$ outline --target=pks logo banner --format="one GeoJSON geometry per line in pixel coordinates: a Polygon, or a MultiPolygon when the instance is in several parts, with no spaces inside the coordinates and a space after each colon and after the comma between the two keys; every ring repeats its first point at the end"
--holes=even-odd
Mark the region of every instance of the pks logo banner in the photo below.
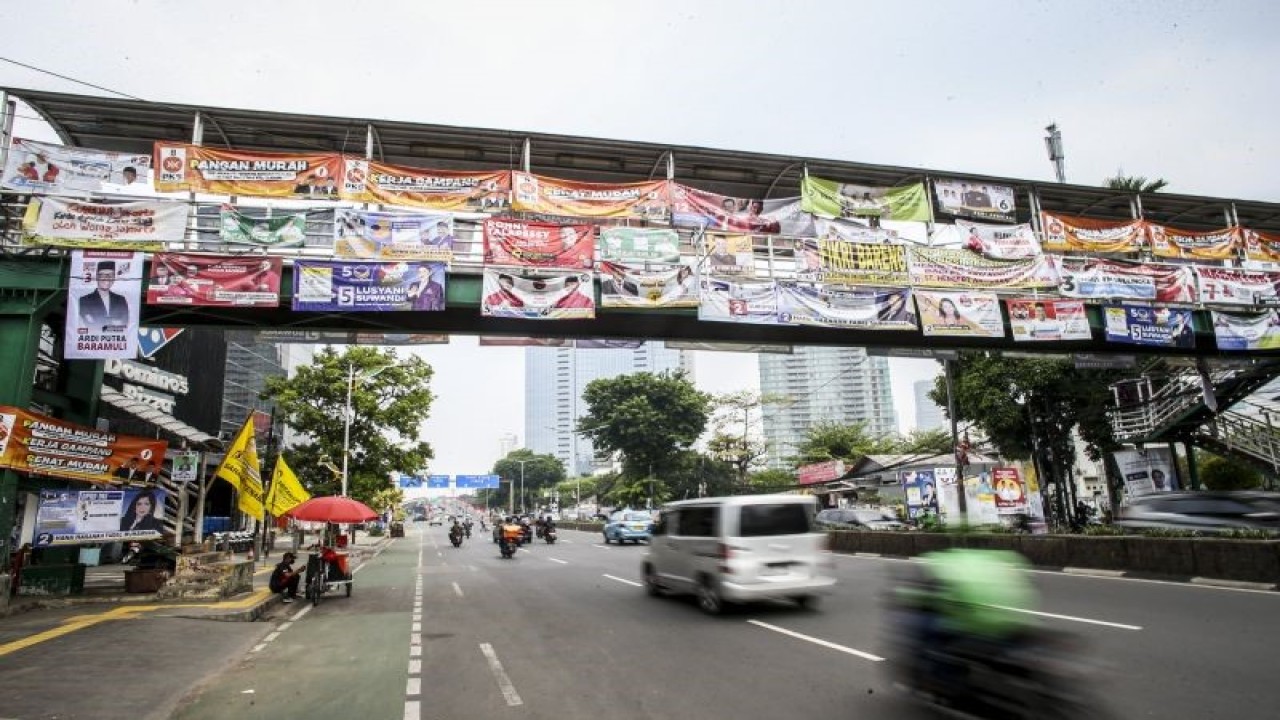
{"type": "Polygon", "coordinates": [[[697,286],[692,268],[683,266],[655,269],[630,268],[618,263],[603,262],[600,269],[602,278],[601,303],[603,307],[696,307],[699,302],[697,286]]]}
{"type": "Polygon", "coordinates": [[[588,270],[594,267],[595,241],[595,227],[587,224],[561,225],[557,224],[506,219],[491,218],[484,221],[484,256],[486,264],[495,265],[537,267],[588,270]]]}
{"type": "Polygon", "coordinates": [[[910,289],[837,288],[790,281],[778,281],[777,288],[779,322],[783,324],[871,330],[916,330],[917,326],[910,289]]]}
{"type": "Polygon", "coordinates": [[[322,312],[341,311],[370,312],[405,311],[441,311],[445,309],[446,267],[443,263],[413,262],[389,263],[359,262],[331,262],[298,260],[294,265],[294,295],[292,301],[292,310],[322,312]]]}
{"type": "Polygon", "coordinates": [[[22,139],[14,139],[0,181],[0,187],[25,193],[48,194],[75,194],[105,192],[128,192],[140,186],[150,186],[151,156],[62,146],[22,139]]]}
{"type": "Polygon", "coordinates": [[[601,229],[597,244],[597,258],[602,261],[625,263],[659,263],[674,264],[679,263],[681,259],[679,234],[674,230],[657,228],[606,227],[601,229]]]}
{"type": "Polygon", "coordinates": [[[147,289],[147,304],[228,307],[278,307],[282,272],[282,259],[278,257],[248,256],[218,256],[172,253],[160,253],[153,256],[147,289]]]}
{"type": "Polygon", "coordinates": [[[10,406],[0,406],[0,466],[20,472],[95,483],[158,481],[167,446],[167,441],[119,435],[68,422],[10,406]]]}
{"type": "Polygon", "coordinates": [[[159,201],[146,201],[111,204],[73,201],[49,197],[30,201],[23,223],[23,238],[25,244],[60,247],[152,250],[163,249],[163,243],[181,241],[185,234],[188,209],[185,204],[159,201]]]}
{"type": "Polygon", "coordinates": [[[927,336],[946,336],[1004,338],[1004,327],[998,299],[994,293],[984,292],[946,292],[917,290],[914,295],[923,333],[927,336]]]}
{"type": "Polygon", "coordinates": [[[1136,252],[1141,248],[1144,235],[1144,224],[1142,220],[1120,221],[1102,220],[1041,212],[1044,239],[1043,248],[1049,251],[1072,251],[1121,253],[1136,252]]]}
{"type": "Polygon", "coordinates": [[[1174,308],[1125,305],[1110,305],[1104,307],[1106,340],[1110,342],[1170,348],[1193,348],[1195,343],[1191,310],[1174,308]]]}
{"type": "Polygon", "coordinates": [[[143,253],[100,250],[76,250],[72,252],[68,291],[64,353],[66,359],[129,359],[137,356],[143,264],[143,253]]]}
{"type": "Polygon", "coordinates": [[[482,309],[483,316],[546,320],[586,319],[595,318],[592,274],[588,272],[544,272],[535,277],[521,277],[487,267],[484,271],[482,309]]]}
{"type": "Polygon", "coordinates": [[[220,238],[223,243],[271,248],[276,247],[300,247],[306,242],[306,213],[275,215],[271,217],[257,217],[244,213],[230,205],[222,205],[220,212],[220,238]]]}
{"type": "Polygon", "coordinates": [[[1243,236],[1239,227],[1232,227],[1214,231],[1202,232],[1193,232],[1146,222],[1147,239],[1153,255],[1160,257],[1223,260],[1235,257],[1238,249],[1243,246],[1243,236]]]}
{"type": "Polygon", "coordinates": [[[335,153],[287,153],[225,150],[179,143],[156,142],[154,149],[156,170],[155,187],[160,192],[192,191],[205,193],[262,197],[291,197],[315,199],[337,199],[339,195],[338,181],[343,172],[342,155],[335,153]]]}
{"type": "Polygon", "coordinates": [[[576,182],[521,172],[512,172],[513,209],[518,211],[598,218],[632,218],[664,221],[669,217],[667,180],[634,183],[616,184],[576,182]]]}
{"type": "Polygon", "coordinates": [[[682,227],[699,227],[731,232],[766,234],[781,233],[796,236],[812,236],[815,231],[812,217],[801,209],[800,198],[795,197],[774,199],[740,198],[718,194],[671,182],[672,224],[682,227]]]}
{"type": "Polygon", "coordinates": [[[1016,342],[1036,341],[1090,340],[1092,336],[1084,304],[1081,300],[1006,300],[1013,337],[1016,342]]]}
{"type": "Polygon", "coordinates": [[[501,212],[509,208],[511,181],[510,171],[459,171],[433,170],[388,164],[353,158],[344,158],[341,195],[344,200],[462,212],[501,212]]]}
{"type": "Polygon", "coordinates": [[[1016,207],[1013,187],[973,181],[937,179],[933,181],[934,191],[938,211],[952,216],[1009,222],[1014,222],[1016,207]]]}
{"type": "Polygon", "coordinates": [[[1246,257],[1250,260],[1266,262],[1280,262],[1280,234],[1263,232],[1246,228],[1242,230],[1242,234],[1246,257]]]}
{"type": "Polygon", "coordinates": [[[897,187],[876,187],[851,184],[806,175],[802,182],[802,210],[834,218],[864,217],[885,220],[926,222],[932,219],[924,182],[897,187]]]}
{"type": "Polygon", "coordinates": [[[1246,305],[1273,305],[1280,304],[1280,272],[1246,270],[1235,268],[1227,268],[1194,266],[1201,302],[1211,304],[1246,305]]]}
{"type": "Polygon", "coordinates": [[[453,259],[454,225],[452,215],[400,212],[369,212],[347,208],[340,208],[335,211],[334,232],[334,255],[338,258],[372,260],[421,260],[449,262],[453,259]]]}
{"type": "Polygon", "coordinates": [[[1175,303],[1194,303],[1197,299],[1195,276],[1191,267],[1184,266],[1072,257],[1058,257],[1057,261],[1061,280],[1058,290],[1063,296],[1087,299],[1128,299],[1175,303]]]}

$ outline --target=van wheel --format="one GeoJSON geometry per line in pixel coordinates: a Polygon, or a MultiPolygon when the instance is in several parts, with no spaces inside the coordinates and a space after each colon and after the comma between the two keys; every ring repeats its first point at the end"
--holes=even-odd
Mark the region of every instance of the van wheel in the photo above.
{"type": "Polygon", "coordinates": [[[800,595],[793,598],[794,601],[801,610],[812,610],[816,609],[818,602],[817,597],[812,595],[800,595]]]}
{"type": "Polygon", "coordinates": [[[700,580],[696,590],[696,595],[699,608],[709,615],[717,615],[723,612],[724,607],[723,602],[715,589],[712,585],[710,579],[704,576],[700,580]]]}
{"type": "Polygon", "coordinates": [[[651,566],[645,565],[643,571],[643,580],[646,592],[650,597],[658,597],[663,594],[663,590],[658,579],[651,566]]]}

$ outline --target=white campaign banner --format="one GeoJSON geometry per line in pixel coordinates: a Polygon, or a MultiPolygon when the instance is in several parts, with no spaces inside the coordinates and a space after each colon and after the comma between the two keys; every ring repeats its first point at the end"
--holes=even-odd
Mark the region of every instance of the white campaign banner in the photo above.
{"type": "Polygon", "coordinates": [[[775,281],[752,281],[740,282],[703,277],[700,284],[698,319],[704,321],[743,323],[748,324],[779,324],[777,290],[775,281]]]}
{"type": "Polygon", "coordinates": [[[1177,476],[1170,449],[1165,446],[1138,450],[1123,450],[1114,452],[1113,456],[1123,478],[1127,495],[1139,495],[1174,490],[1177,482],[1177,476]]]}
{"type": "Polygon", "coordinates": [[[1199,297],[1202,302],[1210,304],[1247,305],[1275,305],[1280,302],[1278,291],[1280,287],[1280,272],[1275,272],[1201,266],[1194,266],[1199,289],[1199,297]]]}
{"type": "Polygon", "coordinates": [[[978,253],[989,258],[1001,260],[1019,260],[1032,258],[1042,254],[1041,246],[1030,224],[1006,225],[997,225],[958,220],[952,225],[937,225],[931,237],[931,245],[961,247],[978,253]]]}
{"type": "Polygon", "coordinates": [[[65,359],[131,359],[138,355],[139,319],[143,270],[143,253],[97,250],[77,250],[72,252],[67,303],[64,355],[65,359]]]}
{"type": "Polygon", "coordinates": [[[24,223],[25,240],[31,244],[61,247],[89,247],[109,249],[163,249],[163,243],[181,241],[185,233],[189,207],[184,203],[157,201],[144,201],[110,204],[75,201],[52,197],[33,200],[29,205],[24,223]]]}
{"type": "Polygon", "coordinates": [[[120,191],[129,192],[136,186],[150,186],[151,155],[112,152],[83,148],[75,148],[16,138],[12,143],[0,183],[0,187],[29,193],[46,194],[82,194],[92,192],[120,191]]]}

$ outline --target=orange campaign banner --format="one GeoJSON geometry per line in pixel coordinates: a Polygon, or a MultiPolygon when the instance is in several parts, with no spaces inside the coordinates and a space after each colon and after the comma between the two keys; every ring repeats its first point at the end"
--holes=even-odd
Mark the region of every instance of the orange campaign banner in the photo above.
{"type": "Polygon", "coordinates": [[[136,478],[157,477],[165,458],[168,441],[119,435],[49,417],[11,406],[0,406],[0,466],[19,472],[98,483],[126,482],[136,478]]]}
{"type": "Polygon", "coordinates": [[[343,171],[342,155],[335,153],[286,153],[225,150],[187,144],[157,141],[155,145],[155,189],[160,192],[188,191],[230,195],[324,199],[337,199],[339,195],[338,181],[343,171]]]}
{"type": "Polygon", "coordinates": [[[1142,244],[1145,224],[1142,220],[1120,221],[1101,220],[1042,212],[1043,250],[1051,251],[1114,252],[1118,253],[1137,252],[1142,244]]]}
{"type": "Polygon", "coordinates": [[[464,212],[484,212],[495,213],[507,210],[510,204],[511,174],[508,170],[486,171],[461,171],[435,170],[388,164],[344,156],[340,195],[343,200],[464,212]]]}
{"type": "Polygon", "coordinates": [[[669,216],[668,181],[664,180],[634,183],[614,184],[578,182],[514,171],[512,175],[513,210],[548,214],[598,218],[626,218],[665,221],[669,216]]]}
{"type": "Polygon", "coordinates": [[[1246,257],[1249,260],[1268,262],[1280,262],[1280,233],[1269,233],[1245,228],[1242,233],[1246,257]]]}
{"type": "Polygon", "coordinates": [[[1237,248],[1242,246],[1241,228],[1233,227],[1204,232],[1187,231],[1152,223],[1146,223],[1147,236],[1153,255],[1160,257],[1175,258],[1190,258],[1218,260],[1235,258],[1237,248]]]}

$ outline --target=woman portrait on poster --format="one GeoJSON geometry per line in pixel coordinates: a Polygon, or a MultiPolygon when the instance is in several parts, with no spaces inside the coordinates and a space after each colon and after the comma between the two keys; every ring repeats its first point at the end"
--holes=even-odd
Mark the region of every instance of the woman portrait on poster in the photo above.
{"type": "Polygon", "coordinates": [[[155,494],[150,490],[141,492],[135,496],[128,509],[121,518],[120,527],[121,531],[150,530],[158,531],[163,529],[160,519],[156,514],[158,504],[155,494]]]}
{"type": "Polygon", "coordinates": [[[965,324],[965,321],[960,314],[956,303],[950,298],[943,298],[938,305],[938,316],[941,324],[947,326],[961,326],[965,324]]]}

